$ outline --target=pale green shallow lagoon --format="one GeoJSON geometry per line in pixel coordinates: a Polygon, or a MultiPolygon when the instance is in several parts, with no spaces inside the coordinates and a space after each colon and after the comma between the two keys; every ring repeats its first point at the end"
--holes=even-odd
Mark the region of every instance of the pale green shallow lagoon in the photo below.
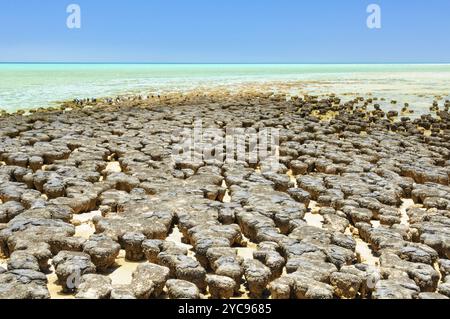
{"type": "Polygon", "coordinates": [[[16,110],[50,106],[59,101],[83,98],[136,94],[145,94],[161,92],[186,91],[201,87],[228,86],[235,89],[247,84],[274,83],[274,90],[277,83],[298,82],[298,89],[291,93],[330,94],[328,93],[365,95],[371,93],[375,96],[384,97],[388,100],[395,99],[400,103],[409,102],[414,110],[426,111],[436,96],[441,96],[443,100],[450,98],[450,64],[362,64],[358,65],[344,64],[214,64],[0,64],[0,109],[12,112],[16,110]]]}

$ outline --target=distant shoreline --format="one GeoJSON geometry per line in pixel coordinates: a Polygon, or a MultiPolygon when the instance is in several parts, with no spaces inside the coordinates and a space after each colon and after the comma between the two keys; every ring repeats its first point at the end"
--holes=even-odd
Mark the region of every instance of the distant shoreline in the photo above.
{"type": "Polygon", "coordinates": [[[159,92],[185,92],[193,89],[223,87],[238,89],[242,86],[257,86],[266,85],[283,86],[287,83],[303,88],[306,84],[308,93],[313,94],[335,93],[339,94],[350,93],[364,94],[371,93],[406,102],[416,102],[416,95],[428,96],[432,99],[439,94],[449,99],[448,86],[450,79],[450,64],[148,64],[102,63],[77,63],[73,64],[61,63],[0,63],[0,77],[4,80],[0,89],[0,110],[11,112],[55,105],[55,102],[76,99],[107,97],[122,95],[144,95],[159,92]]]}

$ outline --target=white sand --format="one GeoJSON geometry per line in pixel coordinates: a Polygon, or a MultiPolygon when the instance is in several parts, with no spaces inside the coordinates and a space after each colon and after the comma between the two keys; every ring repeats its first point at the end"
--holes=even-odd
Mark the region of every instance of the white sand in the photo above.
{"type": "Polygon", "coordinates": [[[323,224],[324,220],[323,216],[319,214],[320,207],[318,206],[317,202],[313,201],[310,201],[309,209],[310,211],[305,214],[304,219],[310,227],[311,226],[317,227],[319,228],[323,228],[323,224]]]}
{"type": "Polygon", "coordinates": [[[352,236],[356,242],[356,246],[355,250],[358,262],[361,263],[365,264],[370,266],[379,267],[380,263],[379,262],[379,258],[374,255],[368,243],[367,243],[361,239],[357,233],[358,233],[357,229],[352,226],[350,226],[346,229],[345,234],[348,235],[352,236]]]}
{"type": "Polygon", "coordinates": [[[0,267],[3,267],[5,270],[7,267],[7,260],[5,259],[0,258],[0,267]]]}
{"type": "Polygon", "coordinates": [[[92,211],[92,212],[76,215],[73,216],[72,221],[76,223],[82,224],[89,223],[93,220],[94,217],[99,216],[101,217],[102,215],[100,211],[92,211]]]}
{"type": "Polygon", "coordinates": [[[106,169],[105,167],[105,171],[110,173],[117,172],[121,172],[122,170],[119,162],[115,161],[116,162],[110,162],[108,163],[106,169]]]}
{"type": "Polygon", "coordinates": [[[225,188],[226,188],[226,190],[223,200],[224,203],[229,203],[231,202],[231,198],[228,187],[225,181],[225,180],[223,181],[221,186],[225,188]]]}
{"type": "Polygon", "coordinates": [[[416,206],[413,200],[411,199],[402,199],[402,204],[400,208],[401,216],[402,214],[401,220],[401,224],[404,225],[409,226],[409,217],[406,212],[408,208],[416,206]]]}
{"type": "Polygon", "coordinates": [[[320,214],[314,213],[306,213],[304,218],[309,226],[315,226],[313,227],[323,228],[323,224],[324,218],[320,214]]]}
{"type": "Polygon", "coordinates": [[[357,258],[360,263],[366,264],[372,266],[378,267],[380,265],[379,260],[379,258],[374,256],[371,249],[370,250],[369,244],[365,242],[358,237],[355,237],[356,245],[356,252],[357,258]]]}
{"type": "Polygon", "coordinates": [[[257,250],[257,245],[253,243],[249,243],[247,247],[238,247],[236,248],[238,256],[239,256],[245,259],[253,259],[253,252],[257,250]]]}
{"type": "Polygon", "coordinates": [[[76,226],[76,230],[75,237],[79,237],[87,239],[95,233],[95,227],[92,221],[94,217],[98,216],[102,216],[101,212],[99,211],[92,211],[92,212],[76,215],[74,215],[72,221],[70,222],[76,226]]]}
{"type": "Polygon", "coordinates": [[[294,187],[297,188],[298,186],[297,181],[295,175],[294,175],[292,170],[290,170],[285,174],[289,176],[291,182],[294,183],[294,187]]]}
{"type": "Polygon", "coordinates": [[[125,260],[125,251],[122,249],[116,261],[116,267],[112,269],[108,275],[109,279],[110,277],[113,285],[127,285],[131,283],[132,279],[132,274],[140,264],[145,262],[132,262],[125,260]]]}
{"type": "Polygon", "coordinates": [[[174,243],[178,245],[177,246],[184,248],[188,250],[188,256],[194,257],[195,255],[194,251],[193,250],[193,246],[188,244],[183,243],[182,240],[183,236],[178,227],[179,226],[175,226],[172,231],[172,232],[166,239],[166,241],[169,241],[174,243]]]}
{"type": "Polygon", "coordinates": [[[377,227],[378,229],[381,225],[380,221],[374,220],[372,220],[371,223],[372,227],[376,229],[377,227]]]}
{"type": "Polygon", "coordinates": [[[81,224],[80,226],[76,226],[76,228],[75,237],[79,237],[83,238],[88,239],[95,233],[95,226],[94,228],[93,224],[90,223],[88,224],[81,224]]]}

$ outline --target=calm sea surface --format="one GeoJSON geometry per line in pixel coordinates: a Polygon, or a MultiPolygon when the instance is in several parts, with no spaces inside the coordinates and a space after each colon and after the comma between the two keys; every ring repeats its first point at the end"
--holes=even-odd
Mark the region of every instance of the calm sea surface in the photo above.
{"type": "Polygon", "coordinates": [[[0,109],[8,111],[50,106],[60,101],[77,98],[99,97],[134,94],[146,94],[160,92],[185,91],[201,87],[211,87],[225,85],[233,89],[248,83],[254,86],[273,83],[275,89],[277,84],[290,82],[298,83],[298,93],[294,84],[293,93],[327,94],[333,92],[339,94],[371,94],[408,103],[417,110],[426,110],[437,96],[441,96],[442,100],[450,99],[450,65],[425,64],[407,65],[402,64],[388,65],[377,64],[367,65],[334,65],[330,64],[320,65],[238,64],[58,64],[0,64],[0,109]]]}

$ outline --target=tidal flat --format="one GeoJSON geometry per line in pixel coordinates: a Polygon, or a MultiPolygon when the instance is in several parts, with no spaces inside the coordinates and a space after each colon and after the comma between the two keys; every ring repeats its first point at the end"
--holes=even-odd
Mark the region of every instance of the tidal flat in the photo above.
{"type": "MultiPolygon", "coordinates": [[[[89,101],[64,102],[61,107],[0,115],[0,298],[25,299],[68,298],[95,299],[211,298],[332,299],[437,299],[450,297],[450,101],[440,98],[430,104],[430,110],[414,117],[409,107],[390,100],[391,110],[381,106],[377,96],[295,95],[265,89],[236,91],[212,90],[89,101]],[[246,157],[226,160],[195,158],[173,161],[174,148],[180,141],[179,129],[192,130],[200,119],[203,129],[213,129],[216,135],[224,137],[228,128],[275,129],[279,132],[276,171],[264,157],[255,162],[246,157]]],[[[244,150],[252,148],[247,139],[244,150]]],[[[193,153],[202,152],[194,146],[193,153]]]]}

